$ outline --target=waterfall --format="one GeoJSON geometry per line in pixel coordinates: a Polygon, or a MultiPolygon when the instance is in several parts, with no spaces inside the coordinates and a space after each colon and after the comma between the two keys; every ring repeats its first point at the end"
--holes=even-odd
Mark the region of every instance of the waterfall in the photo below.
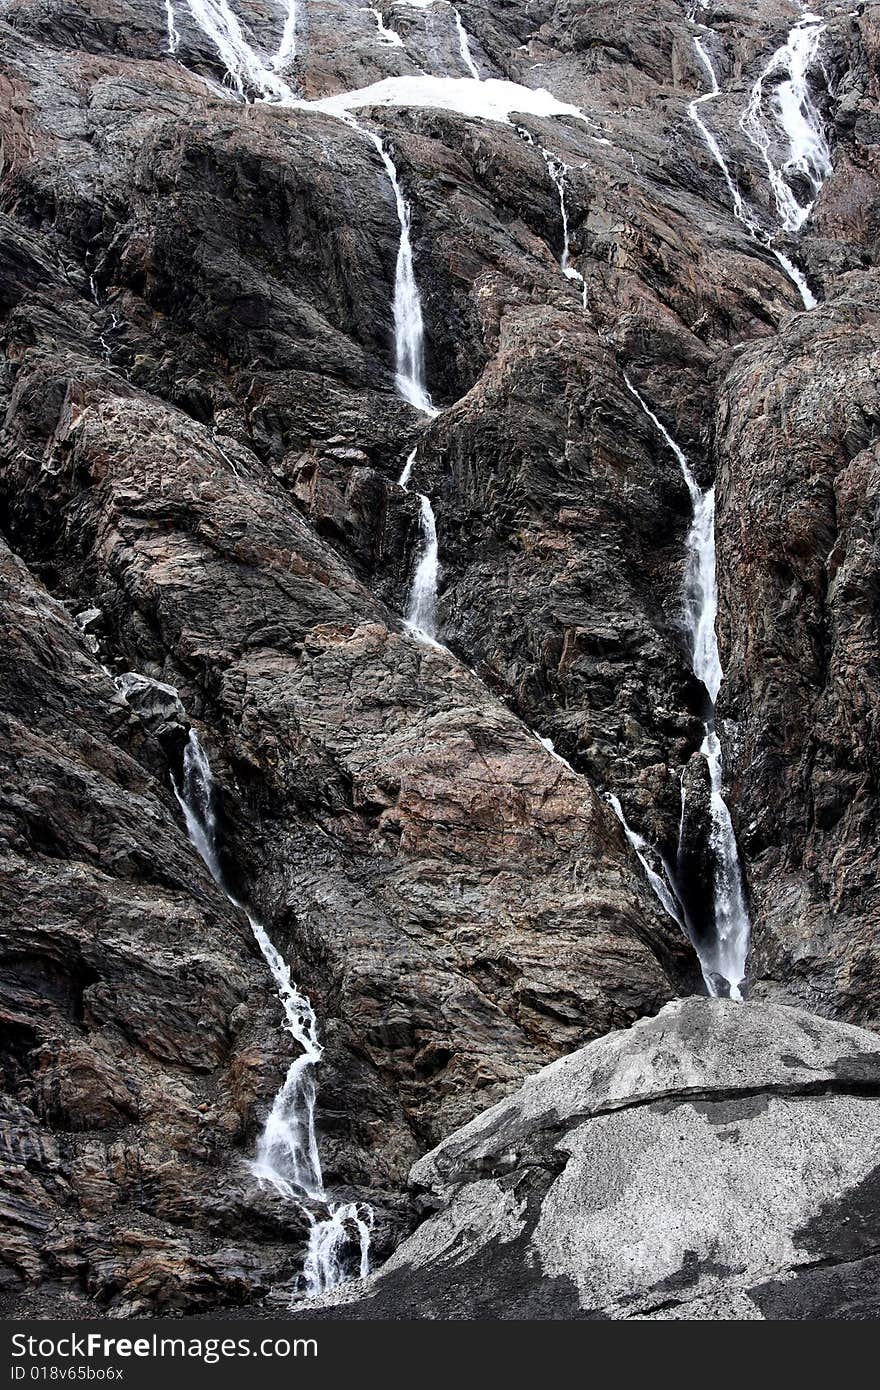
{"type": "Polygon", "coordinates": [[[714,916],[715,932],[712,942],[695,942],[704,978],[711,996],[725,986],[730,998],[741,999],[750,935],[750,923],[743,890],[741,866],[730,813],[723,794],[722,752],[715,725],[715,706],[723,675],[715,630],[717,607],[714,486],[702,492],[684,453],[626,375],[625,384],[677,460],[692,503],[692,520],[686,542],[686,559],[683,589],[684,618],[694,675],[706,690],[708,710],[700,752],[707,766],[710,784],[710,846],[715,866],[714,916]]]}
{"type": "MultiPolygon", "coordinates": [[[[436,611],[438,595],[439,553],[436,521],[430,500],[425,494],[418,494],[420,506],[420,526],[422,545],[411,585],[405,623],[414,636],[429,645],[438,646],[436,611]]],[[[409,483],[417,452],[415,447],[407,458],[398,483],[405,492],[409,492],[409,483]]]]}
{"type": "Polygon", "coordinates": [[[370,7],[363,7],[363,12],[371,14],[376,22],[378,34],[385,44],[389,46],[404,47],[400,34],[392,28],[387,26],[382,12],[378,8],[370,7]]]}
{"type": "Polygon", "coordinates": [[[270,970],[283,1006],[286,1029],[304,1051],[290,1066],[283,1085],[277,1093],[258,1142],[257,1157],[250,1167],[259,1181],[269,1181],[281,1195],[290,1198],[298,1191],[318,1201],[326,1201],[314,1123],[315,1098],[316,1094],[314,1068],[321,1059],[323,1050],[317,1039],[317,1020],[309,1000],[291,980],[289,967],[278,952],[261,923],[247,913],[252,930],[270,970]]]}
{"type": "Polygon", "coordinates": [[[266,1119],[250,1169],[261,1185],[266,1182],[287,1200],[310,1199],[325,1206],[329,1215],[319,1222],[307,1207],[303,1208],[312,1226],[302,1275],[309,1295],[323,1292],[347,1278],[344,1258],[353,1243],[352,1228],[357,1234],[360,1276],[368,1273],[372,1210],[363,1203],[332,1204],[325,1191],[314,1121],[316,1093],[314,1070],[324,1051],[317,1039],[317,1019],[309,1000],[291,979],[290,970],[262,925],[232,893],[226,883],[218,851],[215,784],[208,756],[195,731],[191,727],[184,752],[181,781],[172,778],[173,790],[183,813],[189,837],[209,871],[235,907],[244,912],[276,986],[284,1014],[284,1027],[303,1050],[290,1066],[266,1119]]]}
{"type": "Polygon", "coordinates": [[[288,0],[288,8],[279,48],[273,56],[271,61],[272,67],[275,71],[280,71],[296,57],[296,50],[297,0],[288,0]]]}
{"type": "Polygon", "coordinates": [[[563,251],[560,264],[564,275],[569,279],[580,284],[583,309],[586,313],[588,306],[587,285],[583,275],[570,264],[570,251],[569,226],[565,193],[565,177],[568,171],[565,164],[541,146],[541,150],[550,177],[557,189],[559,201],[563,233],[563,251]]]}
{"type": "Polygon", "coordinates": [[[830,151],[821,120],[810,92],[808,81],[809,72],[815,66],[826,26],[817,15],[807,13],[795,25],[784,44],[772,56],[752,87],[746,110],[740,120],[740,127],[763,159],[783,230],[792,234],[797,233],[809,215],[822,184],[832,171],[830,151]],[[783,74],[785,78],[775,87],[769,106],[788,144],[788,154],[781,164],[774,163],[771,137],[763,121],[765,83],[783,74]],[[800,203],[791,185],[792,177],[807,184],[812,196],[800,203]]]}
{"type": "Polygon", "coordinates": [[[290,103],[297,101],[292,88],[279,77],[275,68],[280,65],[279,58],[286,62],[290,55],[285,48],[286,44],[292,50],[295,27],[295,2],[290,0],[281,47],[269,64],[260,57],[247,41],[239,22],[226,0],[186,0],[193,18],[205,35],[212,41],[233,85],[242,97],[246,97],[249,89],[256,90],[263,100],[290,103]]]}
{"type": "Polygon", "coordinates": [[[759,235],[760,229],[747,212],[742,197],[730,171],[716,138],[704,122],[700,113],[700,107],[710,102],[720,95],[720,88],[712,61],[702,41],[698,36],[693,39],[694,48],[709,79],[711,89],[689,103],[688,114],[700,132],[705,143],[722,173],[732,202],[734,214],[748,229],[754,235],[759,235]]]}
{"type": "Polygon", "coordinates": [[[437,635],[436,614],[438,591],[438,540],[434,513],[429,497],[419,493],[422,549],[413,577],[406,619],[407,624],[415,636],[431,644],[436,644],[437,635]]]}
{"type": "MultiPolygon", "coordinates": [[[[559,202],[563,235],[563,249],[560,265],[565,277],[580,284],[583,309],[586,313],[588,307],[588,298],[587,285],[583,275],[570,264],[570,246],[568,214],[565,193],[565,177],[568,171],[568,166],[550,151],[539,145],[540,150],[550,177],[557,191],[559,202]]],[[[526,143],[534,147],[537,143],[525,126],[515,125],[515,132],[526,143]]]]}
{"type": "Polygon", "coordinates": [[[172,778],[173,789],[184,816],[188,836],[217,884],[226,891],[223,873],[217,853],[217,831],[213,777],[207,755],[195,731],[191,727],[183,757],[182,779],[180,785],[172,778]]]}
{"type": "Polygon", "coordinates": [[[408,456],[397,484],[405,491],[407,491],[413,468],[416,458],[417,448],[414,448],[408,456]]]}
{"type": "MultiPolygon", "coordinates": [[[[392,188],[400,230],[395,276],[393,304],[396,380],[397,390],[409,403],[429,417],[438,414],[425,385],[424,330],[420,298],[414,274],[410,224],[410,208],[403,196],[395,165],[381,138],[358,124],[346,109],[334,109],[332,113],[368,139],[378,152],[392,188]]],[[[296,0],[289,0],[286,20],[279,47],[268,66],[247,42],[238,21],[225,0],[187,0],[194,18],[201,29],[213,42],[231,80],[240,94],[245,96],[249,87],[256,89],[263,100],[283,102],[307,110],[310,103],[300,102],[291,87],[277,74],[295,55],[296,19],[297,11],[296,0]]]]}
{"type": "Polygon", "coordinates": [[[400,229],[400,234],[395,273],[393,308],[397,389],[404,398],[417,409],[432,418],[438,413],[426,388],[424,358],[424,329],[420,297],[414,274],[410,228],[410,210],[401,190],[395,165],[380,138],[376,136],[376,144],[393,189],[400,229]]]}
{"type": "MultiPolygon", "coordinates": [[[[452,12],[459,52],[462,61],[467,69],[470,79],[480,81],[480,73],[474,61],[470,44],[470,38],[465,27],[459,9],[449,0],[441,0],[452,12]]],[[[400,2],[414,8],[426,11],[432,7],[434,0],[400,0],[400,2]]]]}
{"type": "Polygon", "coordinates": [[[364,1278],[370,1273],[369,1253],[373,1216],[371,1208],[355,1203],[346,1203],[333,1209],[330,1219],[319,1222],[312,1220],[309,1242],[303,1269],[307,1295],[313,1297],[337,1286],[349,1277],[343,1267],[342,1258],[346,1248],[352,1243],[351,1226],[356,1230],[359,1250],[359,1265],[357,1277],[364,1278]]]}
{"type": "MultiPolygon", "coordinates": [[[[702,118],[700,107],[720,95],[721,91],[711,57],[701,38],[695,37],[693,41],[695,51],[709,79],[711,89],[689,103],[688,112],[722,174],[731,199],[733,213],[755,239],[772,253],[784,272],[796,287],[806,310],[815,309],[817,302],[803,273],[788,256],[773,245],[773,238],[760,224],[755,216],[748,210],[716,138],[702,118]]],[[[740,123],[754,144],[762,139],[767,143],[762,150],[772,183],[776,175],[769,158],[769,142],[760,119],[763,83],[770,72],[778,70],[773,64],[786,61],[779,56],[790,52],[788,44],[776,53],[753,88],[749,106],[740,123]],[[744,124],[748,119],[756,128],[749,133],[744,124]],[[748,116],[754,104],[754,114],[748,116]]],[[[811,16],[812,24],[803,32],[815,39],[816,48],[811,50],[809,56],[804,55],[801,44],[797,44],[797,51],[804,64],[796,89],[799,94],[804,92],[809,102],[805,78],[806,68],[812,64],[822,30],[814,31],[815,18],[811,16]]],[[[823,178],[830,172],[831,164],[818,116],[810,100],[810,108],[815,118],[814,134],[818,133],[825,151],[823,178]]],[[[797,205],[783,177],[779,174],[779,180],[785,188],[789,197],[803,214],[796,227],[783,222],[783,229],[790,232],[799,229],[809,212],[812,202],[804,211],[797,205]]],[[[786,100],[786,118],[794,130],[795,118],[790,112],[791,100],[786,100]]],[[[798,135],[798,149],[804,146],[803,135],[798,135]]],[[[793,152],[795,148],[795,136],[789,131],[793,152]]],[[[819,161],[809,165],[815,174],[819,161]]],[[[801,26],[795,26],[794,35],[801,26]]]]}
{"type": "Polygon", "coordinates": [[[469,37],[463,23],[459,10],[453,5],[452,7],[459,47],[460,55],[471,77],[476,81],[480,81],[480,74],[474,62],[471,51],[469,37]]]}
{"type": "Polygon", "coordinates": [[[563,765],[576,776],[579,776],[568,760],[556,750],[553,740],[548,737],[540,735],[536,731],[529,729],[529,731],[542,747],[557,761],[563,765]]]}
{"type": "Polygon", "coordinates": [[[347,123],[370,141],[379,155],[393,191],[400,230],[392,305],[397,389],[401,396],[422,413],[432,418],[438,414],[425,385],[424,344],[424,328],[420,297],[414,272],[410,228],[410,210],[401,189],[395,165],[380,136],[358,124],[351,115],[347,115],[347,123]]]}
{"type": "MultiPolygon", "coordinates": [[[[623,830],[626,838],[635,853],[650,886],[666,912],[688,938],[692,939],[686,920],[684,910],[673,887],[673,876],[665,861],[658,855],[666,877],[666,881],[653,869],[645,853],[649,847],[644,838],[631,828],[626,819],[619,799],[614,793],[604,793],[604,798],[611,807],[623,830]]],[[[529,728],[530,733],[549,754],[576,776],[580,776],[570,762],[556,750],[553,740],[529,728]]]]}
{"type": "Polygon", "coordinates": [[[173,0],[165,0],[165,6],[168,42],[167,51],[170,55],[175,55],[179,46],[180,40],[180,35],[176,27],[174,7],[173,0]]]}
{"type": "MultiPolygon", "coordinates": [[[[650,885],[667,914],[671,917],[686,936],[690,936],[681,907],[671,886],[654,870],[645,854],[648,845],[644,838],[631,828],[626,819],[619,799],[612,793],[606,793],[606,800],[611,806],[624,831],[625,836],[635,853],[650,885]]],[[[664,863],[664,872],[671,878],[664,863]]]]}

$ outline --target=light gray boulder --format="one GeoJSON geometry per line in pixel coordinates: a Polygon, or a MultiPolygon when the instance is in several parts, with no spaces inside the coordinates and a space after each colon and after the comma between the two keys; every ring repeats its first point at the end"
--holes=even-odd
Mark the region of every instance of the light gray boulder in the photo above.
{"type": "Polygon", "coordinates": [[[880,1236],[880,1036],[783,1006],[689,998],[542,1069],[514,1094],[447,1138],[413,1167],[410,1183],[434,1211],[374,1277],[338,1291],[307,1314],[341,1318],[678,1318],[721,1319],[877,1317],[880,1236]]]}

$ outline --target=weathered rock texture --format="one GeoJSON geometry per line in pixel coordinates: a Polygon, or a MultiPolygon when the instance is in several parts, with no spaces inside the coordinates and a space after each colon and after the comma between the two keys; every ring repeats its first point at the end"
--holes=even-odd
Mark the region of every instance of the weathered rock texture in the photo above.
{"type": "Polygon", "coordinates": [[[410,1181],[427,1207],[439,1207],[397,1251],[379,1274],[309,1306],[305,1315],[350,1318],[684,1318],[689,1319],[876,1318],[880,1201],[880,1041],[875,1034],[780,1006],[693,999],[666,1006],[656,1018],[608,1036],[540,1071],[520,1091],[456,1132],[414,1166],[410,1181]]]}
{"type": "MultiPolygon", "coordinates": [[[[89,1309],[164,1311],[254,1300],[291,1280],[302,1256],[303,1219],[254,1186],[245,1163],[292,1046],[245,922],[219,894],[188,844],[170,782],[194,720],[221,785],[221,848],[229,881],[265,922],[323,1021],[319,1125],[328,1186],[374,1202],[379,1256],[416,1216],[402,1189],[412,1160],[547,1062],[698,987],[693,951],[656,901],[602,794],[617,793],[632,825],[674,860],[684,767],[694,808],[705,807],[700,693],[691,675],[678,612],[689,504],[677,463],[624,384],[628,373],[686,449],[702,482],[718,477],[723,739],[754,922],[754,987],[869,1026],[878,1022],[876,400],[872,382],[878,213],[876,90],[880,5],[830,3],[816,95],[833,136],[835,168],[796,247],[781,239],[826,301],[810,315],[774,256],[733,217],[725,184],[687,111],[706,86],[686,3],[461,4],[480,74],[546,87],[590,116],[497,123],[416,109],[359,112],[392,150],[407,200],[426,330],[428,384],[442,412],[429,423],[395,393],[391,308],[399,230],[392,190],[373,144],[333,116],[236,98],[213,45],[177,0],[178,51],[169,55],[164,0],[5,0],[0,5],[0,396],[4,589],[2,838],[8,1049],[9,1300],[86,1298],[89,1309]],[[400,622],[419,538],[417,491],[431,492],[440,532],[442,651],[417,644],[400,622]],[[561,207],[540,146],[563,160],[572,257],[588,287],[563,276],[561,207]],[[113,680],[134,671],[155,684],[122,701],[113,680]],[[411,491],[395,482],[416,445],[411,491]],[[530,732],[554,738],[572,773],[530,732]]],[[[403,45],[384,43],[369,11],[318,0],[299,6],[297,53],[285,76],[308,99],[412,72],[464,75],[451,6],[382,6],[403,45]]],[[[737,125],[750,84],[799,13],[787,0],[699,8],[725,94],[703,108],[752,207],[773,224],[767,180],[737,125]]],[[[232,0],[258,48],[277,49],[284,7],[232,0]]],[[[697,874],[692,910],[705,918],[710,885],[697,874]]],[[[687,833],[705,845],[705,813],[687,833]]]]}

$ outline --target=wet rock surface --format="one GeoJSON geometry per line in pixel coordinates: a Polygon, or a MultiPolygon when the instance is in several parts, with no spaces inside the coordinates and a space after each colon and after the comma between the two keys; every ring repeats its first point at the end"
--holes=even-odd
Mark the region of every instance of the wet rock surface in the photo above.
{"type": "MultiPolygon", "coordinates": [[[[770,249],[733,215],[724,179],[687,110],[708,85],[693,39],[707,44],[723,91],[700,109],[763,228],[777,216],[762,163],[738,125],[751,84],[798,18],[795,5],[571,4],[459,5],[480,77],[544,87],[589,118],[515,116],[511,124],[419,108],[359,110],[358,121],[383,135],[408,202],[435,420],[419,415],[395,392],[392,301],[399,232],[393,192],[374,145],[327,112],[242,99],[187,4],[176,4],[172,54],[164,2],[7,0],[0,8],[3,177],[0,187],[0,495],[3,505],[3,950],[9,966],[8,1181],[13,1206],[6,1299],[75,1299],[90,1310],[169,1312],[254,1301],[295,1284],[307,1228],[299,1209],[256,1187],[247,1166],[263,1116],[295,1052],[244,917],[223,898],[189,845],[172,787],[191,720],[208,748],[219,785],[222,866],[237,895],[258,911],[322,1020],[319,1127],[327,1187],[374,1203],[378,1257],[420,1216],[405,1177],[418,1156],[551,1060],[701,987],[692,948],[659,904],[603,795],[613,792],[656,856],[678,859],[681,769],[689,792],[682,867],[699,924],[710,910],[702,692],[690,670],[680,599],[690,501],[676,460],[625,384],[627,373],[684,449],[702,486],[717,478],[721,742],[753,920],[752,987],[852,1023],[877,1023],[877,545],[876,464],[877,4],[830,4],[812,88],[831,136],[834,167],[800,236],[777,239],[824,301],[811,313],[770,249]],[[441,649],[417,643],[401,621],[419,542],[418,492],[431,494],[439,532],[441,649]],[[563,162],[570,256],[586,285],[564,275],[560,198],[541,147],[563,162]],[[409,492],[395,482],[416,448],[409,492]],[[552,738],[572,772],[531,731],[552,738]]],[[[296,51],[277,71],[306,100],[405,75],[467,76],[451,5],[381,5],[387,40],[370,13],[326,1],[299,6],[296,51]]],[[[234,4],[255,49],[271,56],[282,41],[284,6],[234,4]]]]}
{"type": "Polygon", "coordinates": [[[602,1039],[533,1075],[521,1090],[453,1135],[415,1165],[410,1182],[431,1214],[377,1275],[325,1297],[299,1315],[334,1318],[744,1319],[875,1318],[880,1142],[880,1044],[875,1034],[779,1006],[693,999],[666,1006],[657,1017],[602,1039]]]}

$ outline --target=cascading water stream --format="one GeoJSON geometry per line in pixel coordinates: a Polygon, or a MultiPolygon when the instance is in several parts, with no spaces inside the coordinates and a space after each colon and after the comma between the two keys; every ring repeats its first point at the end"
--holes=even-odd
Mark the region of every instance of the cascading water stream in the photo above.
{"type": "Polygon", "coordinates": [[[588,292],[585,277],[570,263],[570,247],[569,224],[565,190],[565,178],[568,171],[568,166],[544,146],[539,146],[529,131],[523,125],[516,125],[515,129],[518,136],[530,146],[539,148],[545,163],[549,176],[557,191],[559,202],[563,235],[563,249],[560,266],[565,277],[580,284],[582,304],[585,313],[588,308],[588,292]]]}
{"type": "Polygon", "coordinates": [[[420,494],[420,521],[422,540],[422,550],[414,573],[406,619],[407,624],[414,635],[427,642],[436,645],[437,632],[436,613],[438,590],[438,540],[435,518],[429,498],[425,495],[420,494]]]}
{"type": "Polygon", "coordinates": [[[569,279],[576,282],[580,285],[583,309],[586,313],[588,306],[588,292],[585,278],[570,262],[570,249],[569,226],[565,192],[565,178],[568,171],[565,164],[541,146],[541,151],[551,179],[556,187],[558,192],[563,234],[563,250],[560,264],[564,275],[569,279]]]}
{"type": "Polygon", "coordinates": [[[731,998],[741,999],[750,937],[750,923],[744,895],[741,868],[732,820],[723,793],[722,751],[715,724],[715,707],[723,675],[715,628],[717,604],[714,485],[703,493],[682,450],[630,380],[624,377],[626,386],[676,458],[692,503],[692,520],[686,540],[686,559],[683,589],[683,607],[693,672],[706,691],[708,709],[700,752],[706,763],[710,785],[710,846],[714,863],[714,937],[710,942],[695,941],[705,982],[712,996],[724,987],[731,998]]]}
{"type": "Polygon", "coordinates": [[[363,12],[371,14],[375,21],[380,39],[388,46],[404,48],[403,41],[399,33],[394,29],[386,24],[383,14],[378,8],[370,7],[363,7],[363,12]]]}
{"type": "Polygon", "coordinates": [[[664,864],[665,879],[654,870],[644,852],[649,848],[645,839],[630,827],[626,819],[619,798],[612,793],[606,793],[606,797],[623,829],[627,840],[632,847],[650,885],[667,914],[671,917],[686,936],[690,936],[683,910],[679,902],[671,883],[671,875],[664,864]]]}
{"type": "Polygon", "coordinates": [[[476,81],[480,81],[480,74],[477,68],[472,55],[469,36],[466,30],[459,10],[453,4],[452,8],[458,41],[460,56],[470,75],[476,81]]]}
{"type": "Polygon", "coordinates": [[[297,24],[297,0],[288,0],[288,8],[281,39],[278,48],[271,61],[272,68],[276,71],[280,71],[296,58],[297,24]]]}
{"type": "Polygon", "coordinates": [[[694,48],[710,82],[710,89],[689,103],[688,110],[689,116],[700,132],[709,150],[722,173],[732,202],[734,214],[748,229],[754,235],[758,235],[760,230],[747,211],[737,185],[734,180],[715,136],[703,120],[700,110],[702,106],[711,102],[720,95],[721,90],[712,61],[702,41],[698,36],[693,39],[694,48]]]}
{"type": "MultiPolygon", "coordinates": [[[[295,92],[278,74],[277,69],[292,58],[295,41],[296,0],[290,0],[280,49],[268,63],[248,42],[240,24],[227,0],[186,0],[193,20],[214,45],[232,83],[240,96],[246,97],[249,91],[256,91],[263,101],[292,104],[298,101],[295,92]]],[[[173,0],[165,0],[171,26],[174,17],[173,0]]]]}
{"type": "MultiPolygon", "coordinates": [[[[420,298],[414,275],[409,206],[403,195],[394,162],[379,135],[359,125],[349,111],[340,108],[332,113],[369,140],[379,155],[392,188],[400,231],[395,271],[393,306],[396,382],[398,392],[413,406],[429,417],[438,414],[425,384],[424,329],[420,298]]],[[[278,75],[278,71],[291,61],[296,51],[296,0],[289,0],[285,25],[278,49],[268,65],[246,40],[240,25],[226,0],[187,0],[193,18],[215,47],[233,84],[243,97],[249,89],[256,89],[262,100],[280,102],[306,110],[310,104],[300,101],[291,87],[278,75]]],[[[173,0],[169,0],[169,24],[173,23],[173,0]]]]}
{"type": "Polygon", "coordinates": [[[479,71],[473,58],[470,36],[465,28],[461,14],[457,7],[448,0],[399,0],[399,3],[404,4],[411,8],[427,11],[433,8],[435,3],[440,3],[444,5],[451,11],[455,30],[459,53],[463,63],[467,70],[470,78],[477,81],[481,80],[479,71]]]}
{"type": "MultiPolygon", "coordinates": [[[[429,645],[439,646],[436,613],[438,594],[439,564],[439,550],[435,516],[429,498],[423,494],[418,494],[420,506],[420,523],[422,546],[414,573],[409,596],[405,621],[408,628],[417,639],[429,645]]],[[[418,450],[413,449],[405,462],[398,484],[405,492],[409,492],[409,483],[418,450]]]]}
{"type": "MultiPolygon", "coordinates": [[[[605,792],[603,798],[610,805],[624,832],[626,839],[634,851],[649,884],[665,911],[689,940],[693,941],[685,910],[677,895],[671,870],[662,856],[656,855],[662,867],[665,878],[658,874],[649,861],[646,853],[650,848],[646,840],[629,826],[618,797],[613,793],[605,792]]],[[[550,755],[576,777],[581,776],[567,759],[557,751],[551,738],[544,736],[525,726],[529,732],[550,755]]]]}
{"type": "MultiPolygon", "coordinates": [[[[360,125],[349,111],[343,108],[332,113],[369,141],[376,149],[392,189],[400,229],[392,305],[395,357],[395,382],[400,395],[429,419],[438,415],[425,381],[424,328],[420,297],[414,272],[409,205],[404,197],[394,162],[379,134],[360,125]]],[[[257,89],[264,100],[282,100],[290,105],[302,106],[289,86],[276,73],[295,55],[296,0],[288,0],[287,17],[281,42],[269,68],[246,41],[239,24],[225,0],[187,0],[194,18],[216,47],[236,88],[244,97],[248,85],[257,89]]],[[[407,627],[418,640],[437,646],[437,612],[439,553],[436,521],[429,497],[419,494],[422,544],[412,583],[406,618],[407,627]]],[[[310,1066],[304,1061],[298,1072],[292,1068],[289,1078],[291,1095],[298,1095],[301,1088],[312,1084],[310,1066]]],[[[479,77],[471,57],[467,36],[457,10],[453,6],[461,50],[474,78],[479,77]]],[[[381,33],[389,35],[380,12],[373,10],[381,33]]],[[[275,1146],[279,1143],[283,1128],[273,1125],[275,1146]]],[[[286,1102],[281,1088],[277,1104],[283,1109],[286,1102]]],[[[173,23],[173,0],[169,0],[169,24],[173,23]]]]}
{"type": "Polygon", "coordinates": [[[184,816],[189,837],[212,876],[235,907],[244,912],[275,983],[284,1013],[284,1027],[303,1050],[293,1062],[266,1118],[250,1168],[260,1184],[267,1183],[284,1199],[298,1201],[303,1197],[326,1206],[328,1217],[318,1221],[308,1207],[302,1206],[311,1224],[303,1275],[307,1293],[312,1297],[347,1279],[344,1257],[353,1242],[352,1229],[357,1232],[359,1275],[368,1273],[372,1210],[364,1203],[331,1203],[325,1190],[315,1129],[315,1069],[324,1052],[317,1038],[317,1020],[309,1000],[292,981],[290,971],[264,927],[228,889],[218,850],[215,785],[209,759],[194,729],[190,730],[184,753],[181,781],[172,778],[173,789],[184,816]]]}
{"type": "Polygon", "coordinates": [[[831,155],[821,120],[809,88],[808,75],[817,62],[825,25],[819,16],[808,12],[795,25],[784,44],[772,56],[752,88],[746,110],[740,120],[740,127],[763,159],[783,230],[796,234],[809,216],[822,184],[832,171],[831,155]],[[788,144],[788,154],[779,166],[773,161],[773,138],[764,123],[765,87],[769,80],[784,73],[787,77],[775,87],[769,104],[788,144]],[[812,196],[800,203],[790,181],[794,177],[808,187],[812,196]]]}
{"type": "MultiPolygon", "coordinates": [[[[785,175],[797,172],[808,180],[814,196],[831,170],[830,152],[807,83],[807,73],[815,62],[825,25],[815,16],[807,15],[798,22],[785,45],[775,53],[752,88],[749,103],[739,125],[763,157],[780,212],[782,229],[791,234],[799,231],[814,204],[799,205],[785,175]],[[780,71],[789,72],[789,79],[777,89],[778,113],[790,147],[788,160],[777,170],[770,157],[771,143],[762,119],[764,82],[780,71]]],[[[802,271],[773,244],[773,237],[747,208],[717,140],[702,117],[700,108],[722,94],[710,53],[700,36],[693,38],[694,48],[711,88],[689,104],[688,112],[722,174],[731,199],[733,213],[759,243],[771,252],[798,291],[807,311],[818,305],[802,271]]]]}
{"type": "Polygon", "coordinates": [[[394,326],[396,385],[401,396],[422,413],[431,418],[439,413],[433,403],[425,381],[424,342],[424,327],[420,297],[414,271],[410,227],[410,208],[402,193],[395,165],[380,136],[358,125],[352,118],[350,123],[370,140],[379,154],[393,191],[400,230],[392,307],[394,326]]]}
{"type": "Polygon", "coordinates": [[[175,14],[174,9],[173,0],[165,0],[165,5],[166,19],[168,43],[166,51],[171,55],[175,55],[180,43],[180,35],[176,27],[175,14]]]}

